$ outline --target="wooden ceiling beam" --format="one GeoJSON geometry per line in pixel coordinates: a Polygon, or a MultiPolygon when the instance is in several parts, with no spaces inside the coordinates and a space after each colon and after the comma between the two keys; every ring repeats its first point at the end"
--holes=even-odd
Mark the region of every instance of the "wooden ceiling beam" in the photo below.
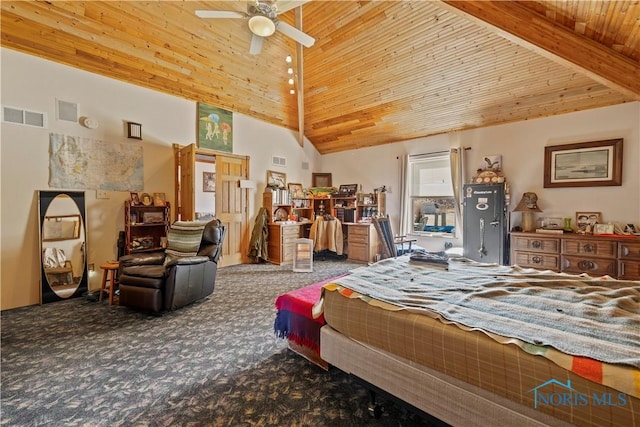
{"type": "Polygon", "coordinates": [[[501,36],[515,43],[533,50],[544,57],[572,68],[607,86],[640,101],[640,65],[607,47],[558,25],[552,21],[512,1],[467,0],[463,1],[441,0],[441,2],[449,11],[469,17],[501,36]]]}

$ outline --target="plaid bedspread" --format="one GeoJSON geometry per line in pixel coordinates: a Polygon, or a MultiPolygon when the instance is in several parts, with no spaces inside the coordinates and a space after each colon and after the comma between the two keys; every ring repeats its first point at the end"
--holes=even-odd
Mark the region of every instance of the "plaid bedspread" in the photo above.
{"type": "MultiPolygon", "coordinates": [[[[571,275],[514,267],[483,264],[464,259],[451,260],[448,270],[434,269],[412,262],[405,256],[384,260],[371,266],[356,269],[347,277],[325,286],[324,290],[336,290],[345,296],[359,299],[388,310],[406,310],[427,315],[466,329],[479,329],[499,342],[518,344],[524,351],[546,357],[562,367],[598,383],[609,385],[636,397],[640,396],[640,300],[640,282],[614,280],[608,277],[595,278],[585,275],[571,275]]],[[[315,315],[322,311],[322,301],[314,307],[315,315]]]]}

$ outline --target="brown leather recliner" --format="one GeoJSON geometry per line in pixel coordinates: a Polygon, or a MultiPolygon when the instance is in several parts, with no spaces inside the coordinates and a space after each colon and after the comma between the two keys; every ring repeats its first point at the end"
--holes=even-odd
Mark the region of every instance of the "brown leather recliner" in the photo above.
{"type": "Polygon", "coordinates": [[[165,252],[155,252],[131,254],[123,256],[119,259],[119,282],[120,304],[134,308],[155,313],[161,313],[178,309],[210,295],[214,289],[218,261],[221,255],[222,245],[226,232],[226,227],[218,220],[213,220],[205,225],[199,249],[196,256],[191,256],[173,259],[165,264],[165,252]]]}

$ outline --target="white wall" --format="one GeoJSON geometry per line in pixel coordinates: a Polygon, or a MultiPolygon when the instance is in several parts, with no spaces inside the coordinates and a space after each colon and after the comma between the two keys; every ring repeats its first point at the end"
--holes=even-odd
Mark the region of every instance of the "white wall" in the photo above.
{"type": "MultiPolygon", "coordinates": [[[[577,211],[600,211],[604,221],[640,223],[640,102],[626,104],[550,117],[424,138],[349,152],[329,154],[322,157],[321,169],[326,172],[332,171],[334,184],[349,183],[362,183],[365,193],[385,183],[391,190],[387,197],[387,209],[390,214],[395,231],[399,228],[398,156],[447,150],[451,147],[469,147],[467,183],[486,155],[502,155],[502,165],[512,195],[511,210],[515,207],[524,192],[533,191],[539,196],[539,204],[543,212],[538,216],[559,217],[574,217],[577,211]],[[603,187],[543,188],[544,146],[609,139],[623,138],[623,186],[603,187]]],[[[420,238],[418,243],[432,250],[443,250],[445,240],[436,238],[420,238]]],[[[513,213],[512,220],[514,225],[520,223],[520,213],[513,213]]]]}
{"type": "MultiPolygon", "coordinates": [[[[604,221],[640,222],[640,103],[634,103],[438,136],[322,156],[307,141],[301,149],[295,132],[238,114],[234,114],[234,153],[250,156],[250,177],[256,184],[249,210],[252,220],[261,204],[267,169],[287,173],[287,181],[311,185],[311,172],[331,172],[334,186],[357,183],[367,192],[383,185],[388,186],[387,209],[397,231],[399,218],[399,157],[463,146],[471,147],[468,164],[474,169],[485,155],[501,154],[504,171],[511,186],[513,208],[524,191],[536,191],[545,216],[572,217],[577,210],[602,212],[604,221]],[[617,187],[561,188],[543,189],[543,146],[624,137],[623,186],[617,187]],[[272,166],[273,155],[287,158],[287,167],[272,166]]],[[[196,103],[145,89],[2,48],[0,52],[2,104],[45,112],[49,120],[48,130],[2,123],[0,146],[0,261],[0,310],[39,303],[40,266],[36,190],[48,190],[48,149],[50,132],[87,137],[111,143],[125,143],[143,146],[145,192],[165,192],[169,201],[174,203],[173,143],[186,145],[196,141],[196,103]],[[58,121],[55,114],[55,98],[78,103],[80,116],[91,116],[101,123],[97,129],[89,130],[78,124],[58,121]],[[124,120],[142,123],[143,141],[127,140],[124,120]]],[[[124,202],[129,196],[128,192],[108,192],[108,199],[96,199],[96,191],[86,190],[89,262],[98,265],[116,258],[118,232],[124,228],[124,202]]],[[[419,241],[429,249],[442,250],[443,240],[419,241]]],[[[91,277],[90,286],[94,289],[99,286],[99,272],[91,277]]]]}
{"type": "MultiPolygon", "coordinates": [[[[51,190],[48,186],[49,133],[56,133],[86,137],[110,143],[124,143],[142,147],[144,158],[144,192],[164,192],[174,207],[174,165],[172,144],[188,145],[196,141],[196,103],[139,87],[3,48],[0,51],[2,104],[47,113],[48,129],[42,129],[2,123],[0,145],[0,236],[1,252],[0,275],[0,310],[39,303],[40,265],[36,190],[51,190]],[[91,117],[99,121],[98,129],[90,130],[77,123],[56,120],[56,98],[79,104],[78,115],[91,117]],[[143,141],[127,139],[125,121],[141,122],[143,141]]],[[[257,184],[250,208],[250,218],[254,217],[254,208],[259,207],[267,169],[271,169],[271,155],[288,157],[287,168],[280,168],[291,179],[310,184],[310,173],[319,158],[318,152],[306,141],[304,149],[299,146],[295,132],[234,113],[234,154],[250,155],[250,176],[257,184]],[[309,163],[309,170],[301,170],[302,161],[309,163]]],[[[96,191],[86,190],[88,262],[95,264],[96,272],[90,276],[90,289],[99,288],[101,276],[100,264],[116,258],[118,232],[124,229],[124,202],[129,196],[129,192],[107,192],[108,199],[96,199],[96,191]]]]}

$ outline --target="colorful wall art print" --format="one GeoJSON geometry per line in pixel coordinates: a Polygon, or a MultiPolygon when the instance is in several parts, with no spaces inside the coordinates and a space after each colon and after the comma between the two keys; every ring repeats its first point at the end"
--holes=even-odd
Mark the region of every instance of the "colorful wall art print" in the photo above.
{"type": "Polygon", "coordinates": [[[203,103],[198,102],[198,147],[233,153],[233,127],[232,112],[203,103]]]}

